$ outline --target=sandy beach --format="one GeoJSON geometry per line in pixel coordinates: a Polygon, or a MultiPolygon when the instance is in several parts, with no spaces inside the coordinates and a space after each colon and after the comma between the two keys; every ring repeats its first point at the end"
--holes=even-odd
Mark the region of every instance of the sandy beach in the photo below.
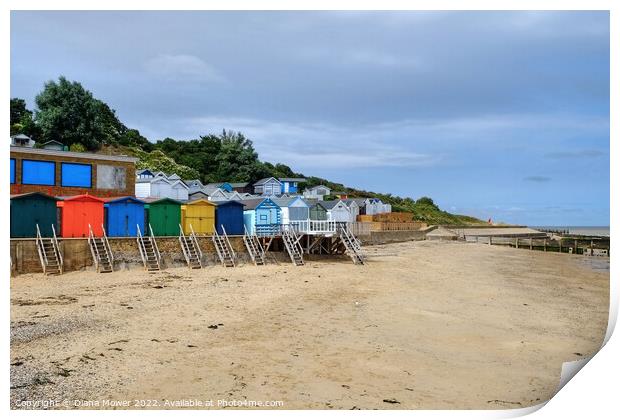
{"type": "Polygon", "coordinates": [[[311,261],[301,268],[286,264],[257,267],[247,265],[230,269],[217,266],[198,270],[175,268],[152,274],[137,270],[100,274],[89,271],[67,273],[58,277],[23,275],[11,279],[11,407],[27,409],[26,400],[69,400],[67,408],[74,408],[74,401],[130,401],[128,408],[136,408],[135,400],[151,401],[137,404],[162,409],[173,400],[280,401],[283,409],[479,409],[522,408],[549,400],[558,385],[562,363],[592,354],[599,349],[608,323],[609,271],[594,269],[584,257],[476,244],[423,241],[364,248],[372,255],[367,266],[354,266],[349,259],[311,261]]]}

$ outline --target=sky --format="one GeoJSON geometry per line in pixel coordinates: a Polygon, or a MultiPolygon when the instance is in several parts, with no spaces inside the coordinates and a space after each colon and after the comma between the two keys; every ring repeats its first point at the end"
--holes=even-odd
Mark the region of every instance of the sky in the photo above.
{"type": "Polygon", "coordinates": [[[353,187],[417,198],[430,195],[444,210],[504,222],[532,225],[609,225],[610,150],[609,93],[609,12],[401,12],[63,12],[11,12],[11,96],[26,99],[30,110],[44,83],[62,75],[78,82],[114,109],[127,127],[135,128],[152,141],[168,137],[187,140],[226,129],[241,132],[252,140],[261,160],[285,163],[297,172],[321,177],[353,187]]]}

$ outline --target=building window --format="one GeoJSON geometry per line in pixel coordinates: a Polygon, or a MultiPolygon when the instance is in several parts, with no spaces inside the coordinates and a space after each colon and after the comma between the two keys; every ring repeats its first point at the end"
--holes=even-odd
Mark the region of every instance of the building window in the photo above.
{"type": "Polygon", "coordinates": [[[10,182],[11,184],[15,184],[15,163],[16,165],[15,159],[10,158],[10,182]]]}
{"type": "Polygon", "coordinates": [[[76,187],[91,188],[91,178],[92,166],[88,164],[61,163],[61,185],[64,187],[76,187]]]}
{"type": "Polygon", "coordinates": [[[47,185],[51,186],[55,185],[55,170],[56,166],[55,162],[28,160],[22,160],[22,184],[31,185],[47,185]]]}

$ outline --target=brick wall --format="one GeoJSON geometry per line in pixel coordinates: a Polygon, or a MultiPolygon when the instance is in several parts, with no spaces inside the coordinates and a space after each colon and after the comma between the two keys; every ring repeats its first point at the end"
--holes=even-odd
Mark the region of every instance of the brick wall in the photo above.
{"type": "Polygon", "coordinates": [[[54,196],[67,196],[83,194],[89,194],[101,197],[128,196],[135,196],[135,163],[133,162],[107,160],[103,159],[97,159],[90,157],[82,157],[47,155],[34,154],[30,153],[11,150],[10,157],[16,160],[15,165],[15,184],[10,185],[11,194],[17,194],[33,192],[40,192],[54,196]],[[30,160],[35,160],[56,162],[55,177],[55,186],[39,185],[22,185],[22,167],[21,162],[23,159],[30,160]],[[91,188],[75,187],[61,187],[61,162],[70,163],[92,164],[91,177],[91,188]],[[97,189],[97,165],[105,165],[121,167],[125,169],[125,189],[97,189]]]}

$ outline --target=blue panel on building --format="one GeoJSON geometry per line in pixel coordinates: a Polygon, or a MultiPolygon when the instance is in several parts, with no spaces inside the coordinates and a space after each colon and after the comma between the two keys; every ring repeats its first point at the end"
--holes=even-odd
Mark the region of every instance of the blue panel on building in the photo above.
{"type": "Polygon", "coordinates": [[[91,188],[91,176],[92,166],[87,164],[61,163],[61,185],[65,187],[78,187],[91,188]]]}
{"type": "Polygon", "coordinates": [[[13,184],[15,183],[15,159],[10,159],[10,183],[13,184]]]}
{"type": "Polygon", "coordinates": [[[46,161],[22,160],[22,184],[37,185],[55,185],[55,163],[46,161]]]}
{"type": "Polygon", "coordinates": [[[137,226],[139,226],[141,231],[145,232],[145,217],[144,202],[131,197],[122,197],[124,198],[109,200],[105,205],[105,214],[106,218],[105,222],[107,235],[111,237],[133,237],[137,236],[137,226]]]}

